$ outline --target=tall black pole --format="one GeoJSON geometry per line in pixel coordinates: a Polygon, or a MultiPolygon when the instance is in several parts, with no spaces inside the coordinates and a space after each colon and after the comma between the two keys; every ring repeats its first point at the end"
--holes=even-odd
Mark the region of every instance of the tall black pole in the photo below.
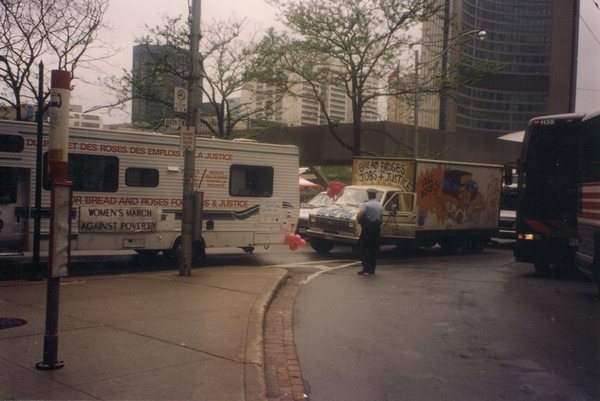
{"type": "Polygon", "coordinates": [[[33,247],[33,264],[30,279],[34,280],[42,278],[42,272],[40,264],[40,247],[41,225],[41,200],[42,178],[42,163],[43,141],[43,129],[44,99],[43,93],[44,85],[44,67],[43,62],[39,62],[39,72],[36,119],[37,125],[36,150],[36,170],[34,220],[33,247]]]}

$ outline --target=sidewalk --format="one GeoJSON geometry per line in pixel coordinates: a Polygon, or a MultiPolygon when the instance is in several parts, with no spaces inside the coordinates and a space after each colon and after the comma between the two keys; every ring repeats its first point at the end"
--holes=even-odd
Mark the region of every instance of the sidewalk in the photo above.
{"type": "Polygon", "coordinates": [[[0,318],[20,318],[28,322],[22,326],[0,330],[0,399],[41,400],[212,400],[251,401],[266,400],[263,355],[263,320],[266,309],[274,293],[287,277],[287,270],[275,268],[212,268],[194,269],[191,277],[181,277],[174,271],[113,276],[69,278],[61,280],[58,358],[66,364],[61,370],[39,371],[34,366],[43,359],[46,299],[46,281],[38,282],[17,281],[0,282],[0,318]]]}

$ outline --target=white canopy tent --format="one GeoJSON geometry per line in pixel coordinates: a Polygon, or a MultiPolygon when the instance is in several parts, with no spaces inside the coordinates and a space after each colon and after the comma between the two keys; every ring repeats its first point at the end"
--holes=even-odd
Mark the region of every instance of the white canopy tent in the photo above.
{"type": "Polygon", "coordinates": [[[498,137],[498,139],[503,140],[517,142],[523,142],[524,138],[525,131],[516,131],[518,132],[514,132],[498,137]]]}

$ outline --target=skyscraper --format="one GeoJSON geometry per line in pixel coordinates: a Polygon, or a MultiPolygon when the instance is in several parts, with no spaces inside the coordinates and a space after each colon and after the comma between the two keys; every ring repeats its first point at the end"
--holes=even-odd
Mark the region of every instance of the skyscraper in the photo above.
{"type": "Polygon", "coordinates": [[[430,96],[422,98],[422,109],[419,120],[426,126],[461,133],[498,136],[509,132],[523,130],[531,117],[547,114],[574,112],[575,102],[579,0],[439,0],[443,13],[423,24],[423,37],[426,42],[439,44],[421,49],[424,71],[428,62],[439,56],[443,62],[429,63],[442,71],[429,71],[429,74],[443,75],[459,57],[474,62],[484,60],[497,62],[502,66],[502,70],[472,84],[462,86],[449,96],[430,96]],[[474,33],[462,38],[460,47],[449,50],[446,60],[443,51],[462,31],[474,33]],[[481,40],[475,33],[480,30],[486,31],[485,40],[481,40]]]}
{"type": "Polygon", "coordinates": [[[187,87],[187,81],[183,78],[189,67],[188,52],[168,46],[150,45],[135,45],[133,49],[133,61],[132,74],[134,82],[132,97],[132,123],[137,126],[146,124],[150,126],[161,124],[164,119],[178,116],[173,110],[174,87],[187,87]],[[171,73],[178,70],[179,74],[171,73]]]}

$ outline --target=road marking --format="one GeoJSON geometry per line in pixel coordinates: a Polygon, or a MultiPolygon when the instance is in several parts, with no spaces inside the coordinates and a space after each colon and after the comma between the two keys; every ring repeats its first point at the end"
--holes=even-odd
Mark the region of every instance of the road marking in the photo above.
{"type": "Polygon", "coordinates": [[[300,284],[305,284],[311,281],[315,278],[324,273],[333,271],[342,268],[351,267],[357,265],[361,263],[360,261],[350,261],[347,259],[340,260],[330,260],[326,261],[328,265],[324,265],[322,260],[320,261],[299,262],[287,264],[282,265],[280,264],[269,266],[270,267],[290,268],[297,267],[309,267],[313,268],[318,269],[318,271],[310,275],[303,280],[300,284]],[[329,264],[334,264],[337,263],[344,263],[336,266],[330,266],[329,264]]]}
{"type": "Polygon", "coordinates": [[[342,268],[354,266],[359,264],[362,262],[357,261],[353,261],[353,262],[331,267],[332,266],[318,266],[320,267],[314,266],[318,268],[322,268],[321,270],[310,275],[304,280],[300,283],[302,284],[306,284],[323,273],[328,272],[342,268]]]}

